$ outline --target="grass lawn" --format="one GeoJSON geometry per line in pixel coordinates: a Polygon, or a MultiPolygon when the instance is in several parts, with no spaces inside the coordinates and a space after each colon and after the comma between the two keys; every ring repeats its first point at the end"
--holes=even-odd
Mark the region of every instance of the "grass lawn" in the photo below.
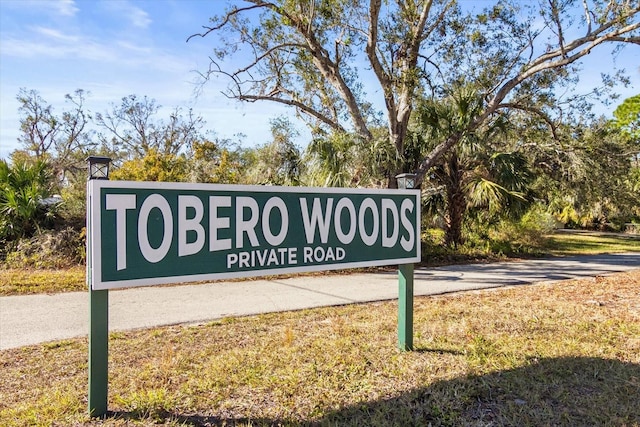
{"type": "Polygon", "coordinates": [[[636,234],[623,234],[582,231],[573,230],[569,232],[557,232],[548,236],[544,249],[551,255],[574,255],[625,252],[640,252],[640,235],[636,234]]]}
{"type": "Polygon", "coordinates": [[[121,426],[134,425],[351,426],[504,426],[640,426],[640,270],[604,277],[419,298],[415,301],[415,351],[403,353],[396,350],[397,303],[389,302],[316,309],[223,320],[198,326],[181,326],[110,334],[110,415],[104,420],[92,420],[86,415],[87,371],[87,342],[80,339],[0,351],[0,426],[51,425],[121,426]]]}
{"type": "Polygon", "coordinates": [[[0,269],[0,296],[43,293],[53,293],[79,291],[87,291],[86,278],[86,266],[77,266],[66,269],[53,270],[49,269],[0,269]]]}

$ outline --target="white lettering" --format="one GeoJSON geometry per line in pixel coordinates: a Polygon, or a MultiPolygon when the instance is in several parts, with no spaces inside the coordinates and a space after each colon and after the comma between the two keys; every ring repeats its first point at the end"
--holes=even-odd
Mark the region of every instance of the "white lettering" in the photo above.
{"type": "Polygon", "coordinates": [[[325,252],[324,248],[322,247],[317,247],[313,250],[314,259],[318,262],[324,260],[325,252]]]}
{"type": "Polygon", "coordinates": [[[178,195],[178,256],[185,256],[198,253],[204,246],[205,240],[205,230],[201,223],[204,214],[204,210],[202,202],[197,196],[189,195],[178,195]],[[189,243],[187,238],[189,231],[195,231],[196,237],[195,241],[189,243]],[[193,208],[195,211],[194,217],[190,219],[187,216],[188,208],[193,208]]]}
{"type": "Polygon", "coordinates": [[[311,218],[309,215],[307,201],[305,198],[300,198],[300,203],[304,228],[307,243],[310,244],[314,243],[315,239],[315,229],[317,228],[320,235],[320,239],[323,244],[327,244],[330,225],[330,216],[333,203],[333,198],[328,198],[325,208],[324,216],[322,216],[322,210],[321,203],[319,198],[314,198],[311,214],[311,218]]]}
{"type": "Polygon", "coordinates": [[[169,250],[172,242],[173,234],[173,216],[169,204],[165,198],[158,194],[152,194],[144,201],[140,209],[138,221],[138,240],[140,249],[142,254],[146,260],[152,263],[156,263],[160,261],[165,257],[169,250]],[[164,228],[162,241],[158,248],[153,248],[150,243],[147,232],[148,230],[148,222],[150,213],[153,208],[159,209],[163,218],[164,228]]]}
{"type": "Polygon", "coordinates": [[[265,265],[267,258],[268,254],[268,250],[264,249],[266,250],[258,251],[257,252],[258,262],[260,266],[265,265]]]}
{"type": "Polygon", "coordinates": [[[341,247],[325,247],[320,246],[314,247],[307,246],[303,248],[303,255],[305,263],[316,263],[334,261],[339,261],[344,259],[346,255],[345,250],[341,247]]]}
{"type": "Polygon", "coordinates": [[[278,260],[276,251],[273,249],[272,248],[269,252],[269,257],[267,263],[268,266],[274,264],[278,265],[278,260]]]}
{"type": "Polygon", "coordinates": [[[394,247],[397,241],[399,230],[399,222],[397,206],[391,199],[382,199],[381,203],[382,209],[382,247],[394,247]],[[388,225],[389,219],[387,214],[391,213],[393,226],[391,235],[389,235],[388,225]]]}
{"type": "Polygon", "coordinates": [[[239,255],[239,267],[241,268],[246,267],[246,268],[250,267],[249,261],[250,259],[250,253],[248,252],[241,252],[239,255]]]}
{"type": "Polygon", "coordinates": [[[227,216],[222,218],[218,216],[218,208],[223,207],[231,207],[231,196],[211,196],[209,199],[209,225],[210,229],[209,246],[209,251],[214,252],[212,251],[228,250],[232,248],[232,243],[231,239],[219,239],[217,230],[230,228],[230,220],[227,216]]]}
{"type": "Polygon", "coordinates": [[[280,248],[278,249],[278,253],[280,256],[279,263],[280,265],[284,265],[285,263],[286,254],[288,250],[288,248],[280,248]]]}
{"type": "Polygon", "coordinates": [[[413,201],[409,199],[405,199],[402,203],[400,210],[401,216],[401,221],[403,226],[408,233],[408,238],[402,237],[400,242],[402,247],[406,251],[410,251],[414,247],[415,241],[415,234],[409,218],[404,214],[408,211],[413,213],[414,205],[413,201]]]}
{"type": "Polygon", "coordinates": [[[358,218],[358,226],[360,235],[363,242],[368,246],[372,246],[376,243],[379,231],[379,216],[378,209],[373,199],[367,198],[361,203],[358,218]],[[367,234],[365,226],[365,216],[367,210],[371,210],[373,223],[371,234],[367,234]]]}
{"type": "Polygon", "coordinates": [[[304,247],[303,250],[303,262],[305,263],[309,263],[313,262],[312,255],[313,257],[313,248],[309,247],[304,247]]]}
{"type": "Polygon", "coordinates": [[[278,266],[285,265],[294,265],[298,262],[296,260],[297,248],[293,247],[294,248],[285,248],[244,251],[237,253],[232,253],[227,255],[227,269],[229,269],[235,265],[239,268],[247,268],[262,267],[274,265],[278,266]]]}
{"type": "Polygon", "coordinates": [[[281,198],[277,197],[273,197],[268,200],[263,209],[262,224],[263,233],[266,240],[271,246],[279,246],[285,239],[288,232],[289,220],[287,206],[281,198]],[[278,235],[272,234],[270,226],[270,219],[272,208],[276,208],[280,211],[281,219],[281,227],[278,235]]]}
{"type": "Polygon", "coordinates": [[[357,224],[356,223],[356,211],[353,202],[347,198],[341,198],[336,205],[334,217],[334,224],[336,236],[341,243],[346,244],[350,244],[353,240],[355,236],[357,224]],[[350,217],[349,221],[350,227],[348,232],[344,233],[341,222],[342,210],[347,209],[350,217]]]}
{"type": "Polygon", "coordinates": [[[334,261],[335,259],[335,255],[333,249],[334,248],[328,247],[326,251],[326,255],[324,259],[324,261],[334,261]]]}
{"type": "Polygon", "coordinates": [[[116,210],[116,257],[117,271],[126,269],[127,265],[126,260],[126,210],[132,210],[136,208],[136,195],[128,194],[106,194],[106,210],[116,210]]]}
{"type": "Polygon", "coordinates": [[[259,220],[258,207],[256,200],[250,197],[236,197],[236,238],[235,247],[240,248],[244,247],[244,234],[246,233],[252,247],[260,246],[255,230],[255,228],[259,220]],[[250,215],[248,219],[245,219],[244,214],[245,208],[250,209],[250,215]]]}
{"type": "Polygon", "coordinates": [[[232,253],[227,255],[227,269],[230,269],[232,266],[238,262],[238,254],[232,253]]]}

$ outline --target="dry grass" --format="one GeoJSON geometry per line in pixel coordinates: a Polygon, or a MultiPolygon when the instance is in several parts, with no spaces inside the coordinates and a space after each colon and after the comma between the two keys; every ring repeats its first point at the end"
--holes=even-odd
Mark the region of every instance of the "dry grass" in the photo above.
{"type": "Polygon", "coordinates": [[[317,309],[226,320],[199,326],[181,326],[114,334],[110,338],[110,413],[106,420],[91,420],[86,416],[87,368],[87,340],[71,340],[0,352],[0,426],[46,425],[252,425],[403,426],[412,425],[529,426],[550,425],[573,426],[640,426],[640,271],[587,280],[579,280],[416,299],[415,307],[415,352],[402,353],[395,350],[397,305],[392,302],[317,309]]]}
{"type": "Polygon", "coordinates": [[[76,266],[63,269],[0,269],[0,296],[42,293],[52,293],[78,291],[87,291],[86,276],[86,268],[83,266],[76,266]]]}

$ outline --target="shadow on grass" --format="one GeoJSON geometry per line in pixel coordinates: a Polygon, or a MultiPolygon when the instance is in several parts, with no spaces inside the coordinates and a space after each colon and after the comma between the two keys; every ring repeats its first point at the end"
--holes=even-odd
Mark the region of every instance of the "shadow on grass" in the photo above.
{"type": "MultiPolygon", "coordinates": [[[[527,366],[513,369],[437,382],[427,387],[412,390],[391,399],[367,402],[325,413],[322,418],[307,421],[281,419],[242,418],[164,413],[156,421],[161,423],[170,421],[180,425],[203,426],[230,426],[239,425],[262,426],[536,426],[544,425],[563,426],[640,426],[640,365],[596,358],[549,358],[530,360],[527,366]]],[[[129,420],[145,420],[134,413],[110,413],[111,417],[129,420]]]]}

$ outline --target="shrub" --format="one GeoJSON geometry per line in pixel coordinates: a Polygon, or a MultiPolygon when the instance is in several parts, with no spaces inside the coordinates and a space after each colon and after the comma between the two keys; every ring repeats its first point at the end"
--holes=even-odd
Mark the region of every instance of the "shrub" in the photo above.
{"type": "Polygon", "coordinates": [[[9,268],[63,268],[81,264],[84,262],[86,256],[85,252],[85,229],[78,230],[71,227],[68,227],[58,231],[50,230],[29,238],[23,238],[16,242],[12,251],[6,253],[5,266],[9,268]]]}
{"type": "Polygon", "coordinates": [[[6,161],[0,159],[0,219],[0,240],[9,241],[31,236],[45,227],[52,226],[56,213],[56,205],[43,205],[42,200],[50,196],[51,170],[45,162],[41,161],[26,162],[26,161],[17,162],[10,166],[6,161]]]}

